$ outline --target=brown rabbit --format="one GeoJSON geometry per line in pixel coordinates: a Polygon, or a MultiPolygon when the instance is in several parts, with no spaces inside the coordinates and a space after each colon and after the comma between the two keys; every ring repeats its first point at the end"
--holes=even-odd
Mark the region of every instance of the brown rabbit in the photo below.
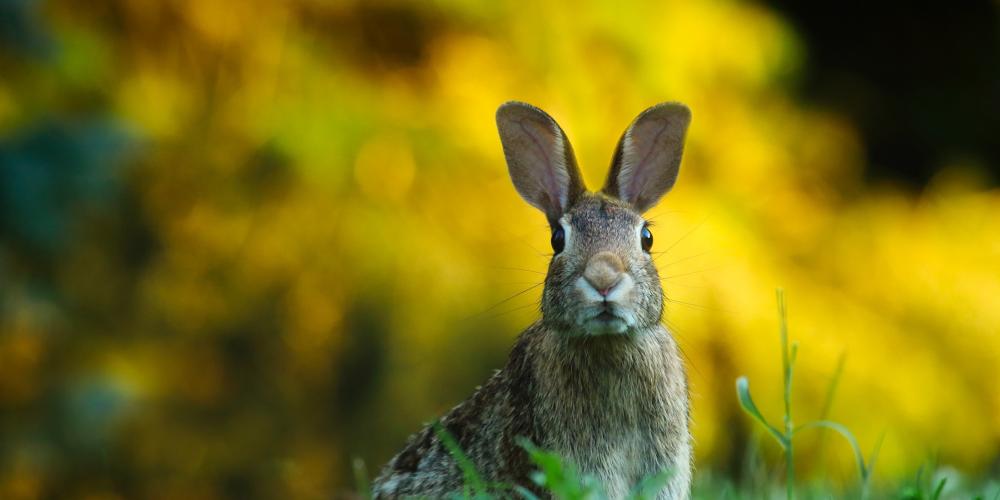
{"type": "MultiPolygon", "coordinates": [[[[598,477],[610,498],[623,498],[641,479],[667,469],[673,473],[659,498],[682,499],[689,497],[692,468],[692,455],[686,375],[675,340],[660,322],[664,301],[658,274],[649,253],[654,239],[642,215],[673,186],[678,174],[690,112],[683,104],[665,103],[647,109],[627,128],[616,149],[605,185],[599,193],[587,192],[565,133],[548,114],[526,103],[507,102],[498,109],[496,119],[512,182],[523,199],[545,213],[552,229],[553,254],[545,281],[540,319],[523,332],[512,349],[507,364],[469,398],[444,415],[439,423],[452,435],[486,481],[516,484],[537,491],[530,478],[533,466],[517,439],[522,436],[574,463],[582,473],[598,477]]],[[[420,496],[442,497],[462,490],[463,474],[430,426],[411,437],[406,447],[383,468],[373,487],[377,498],[420,496]]]]}

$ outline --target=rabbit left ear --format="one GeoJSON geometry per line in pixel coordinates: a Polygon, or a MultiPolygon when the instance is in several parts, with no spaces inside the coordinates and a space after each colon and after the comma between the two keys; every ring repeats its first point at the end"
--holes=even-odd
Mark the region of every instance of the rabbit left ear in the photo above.
{"type": "Polygon", "coordinates": [[[657,203],[673,186],[678,176],[686,132],[691,119],[690,109],[679,103],[664,103],[649,108],[640,114],[626,130],[618,144],[603,192],[630,204],[641,214],[657,203]]]}
{"type": "Polygon", "coordinates": [[[548,114],[529,104],[511,101],[501,105],[497,111],[496,120],[511,179],[520,195],[532,205],[546,213],[551,224],[557,221],[586,189],[571,147],[562,129],[548,114]]]}

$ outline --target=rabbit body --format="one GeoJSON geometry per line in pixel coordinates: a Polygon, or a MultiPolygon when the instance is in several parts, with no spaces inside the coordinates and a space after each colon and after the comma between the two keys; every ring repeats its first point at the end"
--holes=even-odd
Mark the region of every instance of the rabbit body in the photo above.
{"type": "MultiPolygon", "coordinates": [[[[673,471],[670,481],[661,494],[664,498],[685,498],[691,476],[691,448],[688,430],[688,407],[684,373],[673,338],[661,325],[633,338],[607,337],[585,337],[562,340],[537,322],[521,335],[506,366],[498,372],[469,399],[451,410],[439,422],[455,439],[487,482],[507,482],[532,488],[529,476],[534,467],[516,441],[520,435],[574,463],[585,474],[592,474],[601,481],[609,498],[623,498],[641,479],[665,470],[673,471]]],[[[411,438],[409,445],[387,465],[375,489],[378,497],[427,496],[437,498],[462,489],[463,475],[430,426],[411,438]]]]}
{"type": "MultiPolygon", "coordinates": [[[[553,257],[546,275],[541,318],[520,335],[503,369],[439,420],[442,427],[452,436],[486,482],[519,485],[543,495],[530,478],[534,467],[518,440],[522,437],[574,464],[582,474],[597,477],[609,498],[623,498],[644,478],[668,469],[671,475],[659,498],[688,499],[692,472],[692,457],[686,377],[676,341],[660,323],[663,310],[663,291],[649,252],[653,239],[641,214],[674,185],[689,113],[682,105],[670,104],[651,108],[639,116],[620,141],[605,188],[599,193],[586,192],[564,133],[550,116],[527,104],[507,103],[498,110],[498,124],[514,185],[525,199],[545,212],[553,229],[553,257]]],[[[444,497],[463,490],[464,474],[430,425],[410,438],[407,446],[386,465],[373,486],[377,498],[444,497]]]]}

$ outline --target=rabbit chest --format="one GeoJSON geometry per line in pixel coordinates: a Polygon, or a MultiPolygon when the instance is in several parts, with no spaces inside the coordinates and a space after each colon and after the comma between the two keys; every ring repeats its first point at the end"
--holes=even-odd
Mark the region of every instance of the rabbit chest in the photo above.
{"type": "Polygon", "coordinates": [[[585,474],[596,476],[604,485],[610,498],[624,497],[633,486],[647,476],[670,469],[678,484],[690,475],[690,438],[688,428],[688,399],[684,372],[675,343],[667,331],[659,327],[655,330],[629,337],[615,336],[549,340],[536,361],[539,391],[536,395],[537,424],[544,439],[544,447],[569,458],[585,474]]]}

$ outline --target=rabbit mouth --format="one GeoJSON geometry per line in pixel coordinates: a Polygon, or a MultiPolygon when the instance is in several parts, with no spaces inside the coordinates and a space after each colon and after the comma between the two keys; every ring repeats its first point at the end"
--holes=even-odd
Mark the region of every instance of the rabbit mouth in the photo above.
{"type": "Polygon", "coordinates": [[[624,334],[628,329],[629,325],[626,316],[615,311],[615,307],[607,302],[591,309],[590,312],[581,318],[580,324],[586,335],[624,334]]]}
{"type": "Polygon", "coordinates": [[[601,312],[592,319],[607,322],[616,319],[621,319],[616,315],[609,311],[610,310],[605,309],[605,310],[601,312]]]}

